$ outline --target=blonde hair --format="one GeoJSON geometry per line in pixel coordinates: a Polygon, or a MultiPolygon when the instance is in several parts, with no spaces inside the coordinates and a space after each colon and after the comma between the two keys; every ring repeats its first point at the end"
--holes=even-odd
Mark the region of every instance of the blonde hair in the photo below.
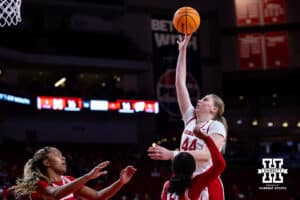
{"type": "MultiPolygon", "coordinates": [[[[212,97],[214,102],[214,107],[215,105],[218,109],[218,110],[214,118],[214,120],[220,121],[224,126],[227,134],[228,130],[228,126],[227,121],[223,115],[225,111],[225,106],[224,102],[218,95],[214,94],[210,94],[208,95],[212,97]]],[[[223,148],[222,149],[223,154],[225,152],[226,144],[227,136],[225,139],[225,144],[223,148]]]]}
{"type": "Polygon", "coordinates": [[[15,193],[18,197],[23,195],[27,195],[32,193],[36,191],[38,181],[41,179],[46,180],[44,181],[50,182],[50,181],[46,174],[46,168],[43,163],[43,161],[47,158],[48,154],[53,147],[45,147],[41,149],[40,149],[36,152],[32,158],[27,161],[24,167],[23,174],[23,178],[21,178],[17,179],[16,183],[17,184],[10,189],[13,189],[15,193]]]}

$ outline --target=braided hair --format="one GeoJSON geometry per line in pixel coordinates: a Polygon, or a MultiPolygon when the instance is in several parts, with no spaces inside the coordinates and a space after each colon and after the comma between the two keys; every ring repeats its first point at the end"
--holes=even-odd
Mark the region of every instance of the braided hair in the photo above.
{"type": "Polygon", "coordinates": [[[180,195],[184,193],[187,188],[191,185],[192,181],[192,175],[195,170],[196,166],[195,161],[192,155],[186,152],[182,152],[175,156],[175,157],[172,162],[172,169],[174,174],[175,174],[170,180],[170,186],[168,190],[168,193],[180,195]]]}
{"type": "Polygon", "coordinates": [[[23,178],[21,178],[17,179],[16,183],[17,184],[11,188],[15,191],[15,192],[17,196],[21,196],[30,194],[36,191],[38,181],[41,179],[50,182],[49,178],[46,175],[46,168],[43,162],[47,157],[49,153],[53,147],[45,147],[36,151],[33,157],[27,161],[24,167],[23,174],[23,178]]]}

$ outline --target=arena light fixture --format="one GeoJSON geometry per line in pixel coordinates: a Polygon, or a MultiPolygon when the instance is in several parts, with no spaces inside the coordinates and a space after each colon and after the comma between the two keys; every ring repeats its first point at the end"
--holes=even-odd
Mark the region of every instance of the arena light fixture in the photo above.
{"type": "Polygon", "coordinates": [[[67,77],[63,77],[55,83],[54,86],[55,87],[63,86],[67,79],[65,78],[67,77]]]}
{"type": "Polygon", "coordinates": [[[258,121],[257,120],[253,120],[252,122],[252,126],[258,126],[258,121]]]}
{"type": "Polygon", "coordinates": [[[242,125],[243,123],[244,122],[240,119],[235,122],[239,125],[242,125]]]}
{"type": "Polygon", "coordinates": [[[274,123],[270,121],[270,122],[267,123],[268,128],[269,127],[273,127],[274,125],[274,123]]]}
{"type": "Polygon", "coordinates": [[[287,128],[288,126],[288,122],[286,121],[282,123],[282,127],[287,128]]]}

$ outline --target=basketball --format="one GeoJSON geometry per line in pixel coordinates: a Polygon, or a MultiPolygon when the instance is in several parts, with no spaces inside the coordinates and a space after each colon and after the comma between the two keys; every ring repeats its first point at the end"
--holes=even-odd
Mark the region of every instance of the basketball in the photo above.
{"type": "Polygon", "coordinates": [[[173,17],[173,25],[178,32],[185,34],[191,34],[194,32],[199,28],[201,19],[199,13],[194,8],[190,7],[180,7],[175,13],[173,17]]]}

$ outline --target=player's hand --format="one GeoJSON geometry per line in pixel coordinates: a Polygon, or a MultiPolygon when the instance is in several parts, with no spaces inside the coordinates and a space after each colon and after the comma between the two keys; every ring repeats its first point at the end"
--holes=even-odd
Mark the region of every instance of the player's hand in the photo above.
{"type": "Polygon", "coordinates": [[[192,34],[188,35],[185,35],[184,38],[180,35],[178,41],[177,39],[178,49],[180,51],[187,48],[188,46],[188,44],[192,35],[192,34]]]}
{"type": "Polygon", "coordinates": [[[127,167],[121,170],[120,175],[120,180],[122,184],[125,184],[129,182],[130,181],[137,170],[137,169],[132,166],[127,166],[127,167]]]}
{"type": "Polygon", "coordinates": [[[102,170],[110,164],[110,161],[105,161],[99,164],[95,167],[88,173],[85,175],[87,175],[89,179],[94,179],[106,174],[107,174],[107,173],[106,169],[105,171],[100,171],[102,170]]]}
{"type": "Polygon", "coordinates": [[[196,124],[196,126],[195,126],[193,131],[196,136],[201,139],[206,139],[204,138],[208,137],[208,134],[206,134],[202,132],[201,133],[201,128],[200,124],[196,124]]]}
{"type": "Polygon", "coordinates": [[[173,151],[171,151],[161,146],[157,145],[154,147],[152,146],[148,148],[148,155],[151,159],[156,160],[171,160],[173,156],[173,151]]]}

